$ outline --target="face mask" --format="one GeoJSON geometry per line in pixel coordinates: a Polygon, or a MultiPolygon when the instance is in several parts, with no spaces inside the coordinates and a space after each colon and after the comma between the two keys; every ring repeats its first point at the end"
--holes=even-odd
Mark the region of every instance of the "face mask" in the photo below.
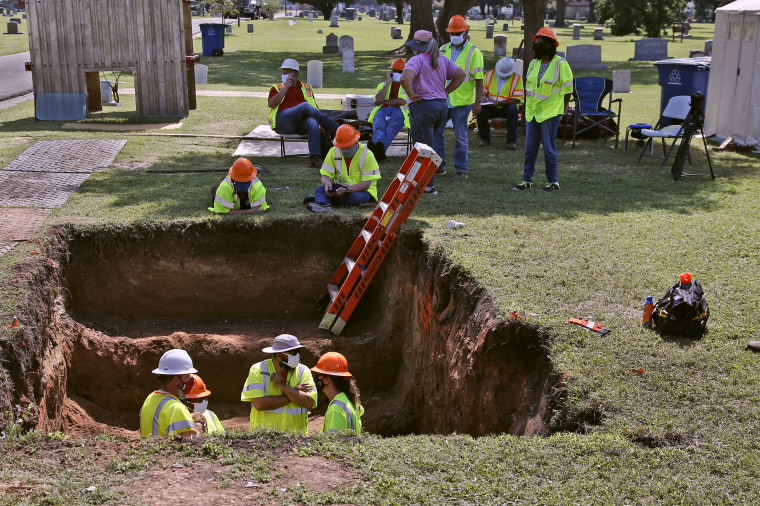
{"type": "Polygon", "coordinates": [[[534,43],[534,52],[537,58],[541,58],[545,55],[546,55],[548,51],[548,48],[545,44],[541,43],[534,43]]]}
{"type": "Polygon", "coordinates": [[[287,81],[290,75],[291,74],[282,74],[282,82],[284,85],[287,81]]]}
{"type": "Polygon", "coordinates": [[[401,76],[401,74],[395,73],[393,73],[392,76],[392,81],[395,82],[400,82],[401,76]]]}
{"type": "Polygon", "coordinates": [[[453,45],[457,46],[462,45],[465,39],[464,35],[451,35],[450,38],[453,45]]]}
{"type": "Polygon", "coordinates": [[[412,49],[412,52],[414,56],[419,55],[419,51],[414,49],[412,49]]]}
{"type": "Polygon", "coordinates": [[[358,144],[357,144],[352,148],[341,148],[341,151],[344,157],[349,158],[353,157],[358,150],[358,144]]]}
{"type": "Polygon", "coordinates": [[[290,370],[295,369],[295,367],[299,364],[300,360],[300,353],[297,353],[294,355],[287,354],[288,360],[287,358],[287,362],[281,360],[281,363],[290,370]]]}
{"type": "Polygon", "coordinates": [[[249,181],[247,182],[233,182],[234,185],[237,190],[242,192],[246,192],[251,188],[252,182],[253,181],[249,181]]]}
{"type": "Polygon", "coordinates": [[[193,403],[194,409],[195,412],[202,413],[206,411],[208,404],[208,399],[205,399],[201,402],[197,403],[193,403]]]}

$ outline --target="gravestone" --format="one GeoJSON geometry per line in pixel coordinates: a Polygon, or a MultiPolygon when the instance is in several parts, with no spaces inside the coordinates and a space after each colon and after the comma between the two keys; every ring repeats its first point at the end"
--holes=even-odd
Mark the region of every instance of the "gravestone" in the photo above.
{"type": "Polygon", "coordinates": [[[386,21],[385,14],[385,12],[384,11],[380,11],[379,20],[382,21],[386,21]]]}
{"type": "Polygon", "coordinates": [[[322,88],[323,66],[323,62],[319,60],[309,60],[307,63],[307,83],[311,85],[314,88],[322,88]]]}
{"type": "Polygon", "coordinates": [[[668,40],[666,39],[654,38],[635,40],[635,49],[634,56],[630,61],[655,61],[667,59],[667,48],[668,40]]]}
{"type": "Polygon", "coordinates": [[[344,73],[354,73],[354,49],[345,49],[342,55],[343,56],[342,65],[342,69],[344,73]]]}
{"type": "Polygon", "coordinates": [[[507,36],[502,34],[498,34],[494,36],[494,56],[502,57],[507,55],[507,36]]]}
{"type": "Polygon", "coordinates": [[[8,22],[7,25],[7,32],[4,33],[7,34],[20,34],[19,29],[18,31],[19,24],[14,22],[8,22]]]}
{"type": "Polygon", "coordinates": [[[323,30],[322,29],[318,29],[317,33],[319,34],[323,34],[323,30]]]}
{"type": "Polygon", "coordinates": [[[356,16],[356,12],[355,9],[351,8],[347,8],[345,18],[348,22],[350,20],[354,20],[356,16]]]}
{"type": "Polygon", "coordinates": [[[580,33],[582,28],[582,24],[573,24],[573,29],[572,40],[580,40],[580,33]]]}
{"type": "Polygon", "coordinates": [[[406,13],[404,19],[408,22],[412,21],[411,20],[411,15],[410,13],[406,13]]]}
{"type": "Polygon", "coordinates": [[[492,39],[494,35],[494,25],[489,23],[486,27],[486,39],[492,39]]]}
{"type": "Polygon", "coordinates": [[[504,23],[503,26],[502,31],[509,31],[508,29],[509,25],[508,23],[504,23]]]}
{"type": "Polygon", "coordinates": [[[201,64],[194,64],[195,78],[195,84],[207,84],[208,72],[208,66],[201,64]]]}
{"type": "Polygon", "coordinates": [[[522,59],[524,58],[524,48],[522,47],[514,47],[512,53],[512,58],[515,59],[519,58],[522,59]]]}
{"type": "Polygon", "coordinates": [[[323,54],[339,54],[338,37],[334,33],[330,33],[330,34],[326,36],[326,44],[323,48],[323,54]]]}
{"type": "Polygon", "coordinates": [[[403,37],[401,29],[398,27],[392,27],[391,30],[391,35],[392,39],[402,39],[403,37]]]}
{"type": "Polygon", "coordinates": [[[369,9],[367,14],[368,14],[369,17],[374,18],[376,16],[376,12],[375,9],[369,9]]]}
{"type": "Polygon", "coordinates": [[[589,44],[582,44],[567,47],[567,52],[566,59],[573,71],[582,70],[606,70],[609,66],[601,62],[601,46],[589,44]]]}
{"type": "Polygon", "coordinates": [[[303,11],[301,11],[298,13],[298,17],[300,18],[304,18],[305,15],[303,11]]]}
{"type": "Polygon", "coordinates": [[[594,40],[604,40],[603,33],[603,28],[601,27],[597,27],[595,28],[594,29],[594,40]]]}
{"type": "Polygon", "coordinates": [[[314,20],[314,16],[313,12],[309,12],[308,15],[308,20],[309,22],[313,22],[314,20]]]}
{"type": "Polygon", "coordinates": [[[16,24],[21,24],[21,19],[19,18],[12,18],[11,17],[10,22],[18,23],[16,24]]]}
{"type": "Polygon", "coordinates": [[[706,40],[704,46],[704,51],[706,55],[711,55],[713,46],[713,40],[706,40]]]}
{"type": "Polygon", "coordinates": [[[631,77],[631,70],[613,70],[613,75],[612,79],[613,83],[612,93],[630,93],[631,77]]]}
{"type": "Polygon", "coordinates": [[[249,23],[247,26],[247,32],[250,33],[254,33],[254,25],[253,23],[249,23]]]}
{"type": "Polygon", "coordinates": [[[338,43],[339,47],[339,54],[344,54],[346,50],[354,51],[354,38],[348,35],[340,36],[338,43]]]}
{"type": "Polygon", "coordinates": [[[232,33],[232,25],[226,25],[226,29],[225,27],[227,33],[232,33]]]}
{"type": "Polygon", "coordinates": [[[332,17],[331,15],[331,22],[329,26],[332,27],[339,27],[338,22],[338,17],[337,15],[333,15],[332,17]]]}

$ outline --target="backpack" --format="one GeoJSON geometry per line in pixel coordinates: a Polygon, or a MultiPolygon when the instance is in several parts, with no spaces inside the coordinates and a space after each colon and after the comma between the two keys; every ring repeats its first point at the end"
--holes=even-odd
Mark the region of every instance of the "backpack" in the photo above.
{"type": "Polygon", "coordinates": [[[663,335],[679,335],[692,338],[701,338],[704,334],[709,316],[709,308],[701,284],[696,279],[690,283],[684,284],[679,282],[672,286],[654,306],[651,319],[653,328],[663,335]]]}

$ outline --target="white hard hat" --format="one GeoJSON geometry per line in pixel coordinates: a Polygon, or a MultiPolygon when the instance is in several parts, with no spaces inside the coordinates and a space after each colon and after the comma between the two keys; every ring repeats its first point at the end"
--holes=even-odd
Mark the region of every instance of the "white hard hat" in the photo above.
{"type": "Polygon", "coordinates": [[[509,57],[501,57],[497,62],[495,66],[495,70],[498,77],[504,79],[510,76],[514,71],[515,67],[515,63],[513,59],[509,57]]]}
{"type": "Polygon", "coordinates": [[[281,69],[286,69],[295,70],[300,72],[300,68],[299,64],[296,59],[289,58],[284,60],[280,68],[281,69]]]}
{"type": "Polygon", "coordinates": [[[180,375],[196,373],[198,372],[193,366],[192,360],[187,352],[181,349],[172,349],[163,354],[163,355],[159,361],[158,368],[152,370],[153,374],[173,376],[174,375],[180,375]]]}

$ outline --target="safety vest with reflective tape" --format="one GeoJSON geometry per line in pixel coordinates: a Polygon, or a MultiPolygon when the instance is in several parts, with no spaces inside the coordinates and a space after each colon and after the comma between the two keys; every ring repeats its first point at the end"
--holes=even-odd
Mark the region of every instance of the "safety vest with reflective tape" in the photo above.
{"type": "MultiPolygon", "coordinates": [[[[465,78],[463,83],[453,92],[449,96],[449,101],[452,107],[475,104],[475,81],[484,77],[484,65],[482,52],[468,40],[463,46],[461,52],[454,62],[465,71],[465,78]]],[[[443,44],[440,49],[447,58],[451,59],[452,53],[452,43],[443,44]]]]}
{"type": "Polygon", "coordinates": [[[564,113],[564,95],[571,94],[573,90],[573,74],[568,62],[563,58],[556,55],[549,64],[543,76],[539,86],[538,81],[538,74],[540,70],[540,64],[537,59],[531,61],[525,80],[525,117],[527,121],[533,121],[542,122],[548,119],[555,117],[564,113]]]}
{"type": "MultiPolygon", "coordinates": [[[[233,209],[240,209],[240,202],[231,179],[228,175],[220,184],[217,190],[214,200],[214,206],[207,209],[217,213],[228,213],[233,209]]],[[[257,176],[252,182],[249,192],[249,200],[252,209],[260,208],[261,210],[265,210],[269,208],[265,198],[266,190],[264,186],[257,176]]]]}
{"type": "Polygon", "coordinates": [[[225,430],[220,421],[217,415],[212,411],[207,409],[202,413],[206,421],[206,434],[224,434],[225,430]]]}
{"type": "Polygon", "coordinates": [[[365,146],[360,143],[359,148],[352,158],[350,166],[347,169],[341,150],[335,147],[331,148],[326,157],[320,170],[320,174],[328,177],[334,181],[336,180],[349,186],[366,181],[372,181],[367,191],[376,202],[377,198],[377,192],[376,181],[381,178],[379,166],[372,152],[365,146]]]}
{"type": "MultiPolygon", "coordinates": [[[[403,106],[389,106],[401,109],[404,115],[404,126],[410,129],[408,105],[406,104],[407,96],[405,91],[402,86],[399,86],[398,93],[398,98],[404,99],[405,103],[403,106]]],[[[373,123],[375,116],[380,109],[384,109],[384,106],[376,106],[369,115],[368,122],[373,123]]],[[[385,82],[382,82],[377,86],[375,96],[385,87],[385,82]]],[[[384,99],[389,101],[392,84],[387,89],[384,99]]]]}
{"type": "Polygon", "coordinates": [[[359,405],[358,408],[352,404],[345,393],[341,392],[333,398],[327,409],[322,427],[322,432],[337,432],[345,430],[349,430],[354,431],[357,435],[361,435],[362,431],[362,426],[361,417],[364,412],[363,406],[359,405]]]}
{"type": "MultiPolygon", "coordinates": [[[[261,427],[273,428],[282,431],[307,433],[308,410],[291,402],[283,407],[271,410],[258,411],[252,404],[250,419],[250,426],[251,430],[261,427]]],[[[250,402],[254,398],[283,395],[281,390],[270,380],[272,374],[276,372],[273,359],[269,359],[255,364],[250,369],[241,396],[241,401],[250,402]]],[[[298,364],[297,368],[288,374],[287,384],[294,388],[301,383],[311,384],[312,389],[309,394],[313,401],[313,407],[317,406],[317,391],[310,369],[302,364],[298,364]]]]}
{"type": "Polygon", "coordinates": [[[153,391],[146,399],[141,409],[140,416],[140,429],[142,437],[172,437],[187,432],[195,432],[194,423],[189,409],[174,395],[161,391],[153,391]]]}
{"type": "Polygon", "coordinates": [[[484,81],[484,85],[488,98],[491,102],[504,101],[511,98],[519,100],[522,104],[524,100],[524,91],[521,78],[517,73],[513,73],[508,77],[500,91],[498,88],[498,79],[495,70],[490,70],[485,74],[484,81]]]}
{"type": "MultiPolygon", "coordinates": [[[[312,88],[310,84],[298,81],[301,85],[301,90],[305,100],[315,108],[319,109],[315,101],[312,88]]],[[[276,116],[282,102],[274,108],[270,108],[268,119],[269,124],[272,129],[276,128],[276,116]]],[[[270,89],[275,87],[278,93],[284,88],[284,83],[275,83],[270,89]]]]}

